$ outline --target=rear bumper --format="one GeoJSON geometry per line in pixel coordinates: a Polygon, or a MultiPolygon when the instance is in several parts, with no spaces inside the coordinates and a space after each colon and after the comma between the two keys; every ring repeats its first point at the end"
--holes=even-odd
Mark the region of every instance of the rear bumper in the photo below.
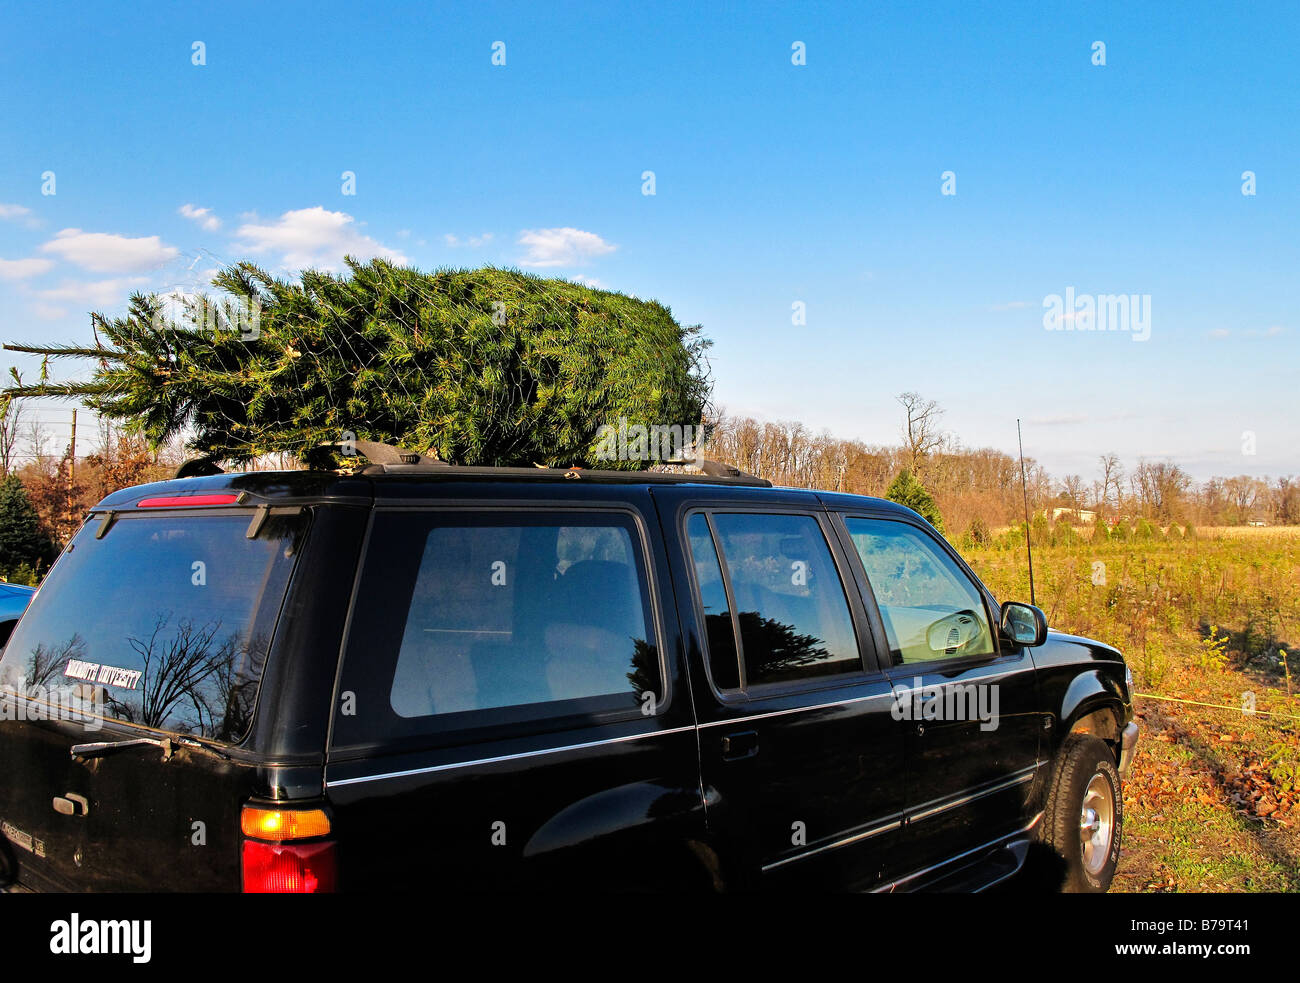
{"type": "Polygon", "coordinates": [[[1118,771],[1121,777],[1126,779],[1130,772],[1136,751],[1139,732],[1139,727],[1137,721],[1131,721],[1123,730],[1121,736],[1121,748],[1118,766],[1118,771]]]}

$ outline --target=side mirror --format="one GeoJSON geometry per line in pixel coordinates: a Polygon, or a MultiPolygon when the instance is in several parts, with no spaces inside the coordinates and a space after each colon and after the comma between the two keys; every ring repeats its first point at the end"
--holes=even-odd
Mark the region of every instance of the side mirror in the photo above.
{"type": "Polygon", "coordinates": [[[1042,610],[1035,606],[1018,602],[1004,602],[1001,609],[1001,632],[1004,637],[1018,644],[1030,646],[1040,646],[1046,641],[1048,628],[1046,617],[1042,610]]]}

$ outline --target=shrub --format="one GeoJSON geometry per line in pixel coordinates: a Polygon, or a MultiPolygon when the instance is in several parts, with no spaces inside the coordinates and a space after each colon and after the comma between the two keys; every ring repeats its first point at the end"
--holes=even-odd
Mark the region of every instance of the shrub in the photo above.
{"type": "Polygon", "coordinates": [[[1145,518],[1141,518],[1136,525],[1133,537],[1135,541],[1143,541],[1148,542],[1157,540],[1161,538],[1158,530],[1150,521],[1145,518]]]}
{"type": "Polygon", "coordinates": [[[1099,514],[1096,519],[1091,538],[1092,542],[1097,543],[1110,541],[1110,533],[1104,518],[1099,514]]]}
{"type": "Polygon", "coordinates": [[[977,516],[969,524],[965,533],[965,540],[972,547],[987,546],[992,540],[992,535],[987,525],[982,517],[977,516]]]}

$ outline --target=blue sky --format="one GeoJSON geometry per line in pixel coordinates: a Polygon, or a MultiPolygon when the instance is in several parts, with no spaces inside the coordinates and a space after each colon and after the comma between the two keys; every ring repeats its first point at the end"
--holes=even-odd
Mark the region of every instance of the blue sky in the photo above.
{"type": "MultiPolygon", "coordinates": [[[[968,445],[1015,449],[1015,418],[1024,419],[1026,450],[1056,473],[1094,477],[1099,453],[1174,459],[1196,476],[1300,473],[1297,375],[1300,359],[1299,13],[1283,4],[1224,11],[1219,5],[1029,4],[492,5],[224,4],[45,5],[7,8],[0,50],[0,339],[75,342],[89,337],[87,310],[121,311],[129,291],[189,285],[220,262],[249,258],[284,274],[306,265],[336,266],[343,251],[394,256],[423,268],[508,264],[659,299],[714,340],[715,398],[731,412],[788,420],[877,443],[898,439],[897,393],[915,389],[945,406],[944,424],[968,445]],[[1150,331],[1046,331],[1044,300],[1073,286],[1076,294],[1150,296],[1150,331]],[[493,42],[505,42],[505,65],[492,65],[493,42]],[[792,65],[793,43],[803,41],[807,64],[792,65]],[[1243,171],[1255,172],[1255,195],[1243,195],[1243,171]],[[643,195],[643,171],[654,171],[655,195],[643,195]],[[55,195],[42,194],[44,172],[55,172],[55,195]],[[343,171],[355,173],[355,195],[343,194],[343,171]],[[1095,41],[1105,42],[1105,65],[1093,65],[1095,41]],[[950,170],[957,194],[941,193],[950,170]],[[207,63],[191,64],[199,40],[207,63]]],[[[0,365],[33,365],[6,353],[0,365]]]]}

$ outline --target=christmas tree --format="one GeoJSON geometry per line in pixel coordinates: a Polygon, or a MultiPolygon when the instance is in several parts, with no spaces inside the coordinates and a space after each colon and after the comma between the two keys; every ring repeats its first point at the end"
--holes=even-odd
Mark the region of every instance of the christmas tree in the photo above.
{"type": "Polygon", "coordinates": [[[220,295],[188,297],[178,308],[155,295],[133,294],[125,317],[92,316],[95,347],[6,345],[11,350],[88,362],[94,367],[88,380],[17,384],[3,396],[75,398],[158,445],[178,435],[202,458],[239,463],[272,452],[304,453],[315,446],[355,439],[391,443],[465,465],[642,467],[644,462],[594,460],[601,425],[698,426],[710,389],[699,326],[682,327],[664,305],[565,281],[494,268],[422,272],[376,259],[364,264],[349,259],[343,275],[307,270],[294,281],[277,279],[248,262],[224,269],[212,280],[220,295]]]}

